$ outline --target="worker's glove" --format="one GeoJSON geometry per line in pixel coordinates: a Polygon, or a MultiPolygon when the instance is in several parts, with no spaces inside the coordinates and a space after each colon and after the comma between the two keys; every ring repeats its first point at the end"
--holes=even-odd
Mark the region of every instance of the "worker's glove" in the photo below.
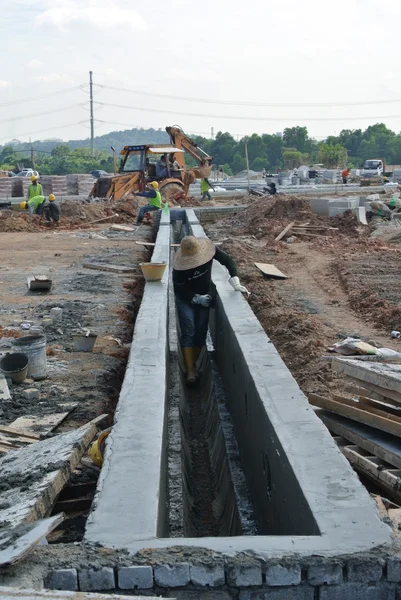
{"type": "Polygon", "coordinates": [[[194,305],[195,304],[201,305],[205,307],[210,307],[212,301],[212,297],[208,294],[203,295],[195,294],[191,301],[194,305]]]}
{"type": "Polygon", "coordinates": [[[229,279],[229,282],[235,291],[237,291],[245,293],[249,295],[250,293],[244,285],[243,287],[240,283],[239,278],[238,276],[234,276],[229,279]]]}

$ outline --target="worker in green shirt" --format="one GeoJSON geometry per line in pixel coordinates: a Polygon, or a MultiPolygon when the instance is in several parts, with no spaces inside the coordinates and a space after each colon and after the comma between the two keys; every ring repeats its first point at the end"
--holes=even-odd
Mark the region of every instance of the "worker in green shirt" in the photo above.
{"type": "Polygon", "coordinates": [[[146,205],[140,208],[136,224],[139,225],[141,224],[144,217],[145,213],[156,210],[160,210],[162,206],[162,200],[161,195],[159,191],[159,187],[158,182],[152,180],[147,186],[149,191],[138,192],[134,195],[149,198],[149,203],[146,205]]]}
{"type": "MultiPolygon", "coordinates": [[[[23,209],[28,209],[30,215],[34,214],[41,215],[45,204],[46,200],[45,196],[39,195],[32,198],[26,202],[21,202],[20,207],[23,209]]],[[[47,199],[51,202],[55,200],[55,196],[51,193],[47,199]]]]}
{"type": "Polygon", "coordinates": [[[210,188],[214,189],[207,178],[202,178],[201,181],[201,190],[202,196],[201,201],[206,200],[206,196],[210,202],[211,198],[211,195],[209,191],[210,188]]]}
{"type": "Polygon", "coordinates": [[[34,175],[31,178],[31,182],[32,182],[28,189],[27,195],[27,199],[28,201],[36,196],[40,196],[43,195],[42,185],[38,183],[38,177],[34,175]]]}

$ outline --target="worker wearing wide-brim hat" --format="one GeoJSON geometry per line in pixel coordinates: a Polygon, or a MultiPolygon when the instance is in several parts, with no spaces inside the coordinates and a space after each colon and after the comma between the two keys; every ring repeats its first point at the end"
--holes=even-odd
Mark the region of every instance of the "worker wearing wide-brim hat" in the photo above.
{"type": "Polygon", "coordinates": [[[229,281],[235,291],[248,293],[247,289],[240,284],[237,265],[231,257],[214,245],[212,241],[207,238],[196,238],[192,236],[185,236],[182,241],[174,259],[173,278],[174,290],[181,335],[181,346],[187,374],[187,384],[194,384],[197,376],[196,369],[196,362],[206,341],[210,307],[212,299],[209,293],[210,289],[212,265],[214,258],[228,269],[230,276],[229,281]]]}

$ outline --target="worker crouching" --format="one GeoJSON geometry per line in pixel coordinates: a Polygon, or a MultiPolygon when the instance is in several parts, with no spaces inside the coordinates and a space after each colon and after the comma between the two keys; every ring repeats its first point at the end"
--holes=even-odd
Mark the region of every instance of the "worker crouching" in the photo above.
{"type": "Polygon", "coordinates": [[[240,284],[237,265],[230,256],[215,246],[212,241],[206,238],[196,238],[191,235],[183,238],[174,260],[173,280],[177,311],[181,334],[181,346],[187,374],[187,385],[194,385],[197,378],[196,363],[206,342],[210,307],[212,303],[210,292],[211,275],[213,259],[215,259],[228,269],[230,276],[229,281],[235,291],[248,293],[247,289],[240,284]]]}
{"type": "Polygon", "coordinates": [[[144,217],[145,213],[150,212],[156,210],[160,210],[162,201],[161,195],[159,191],[159,186],[157,182],[153,181],[148,184],[148,191],[135,193],[136,196],[140,196],[144,197],[149,198],[149,203],[146,205],[140,208],[136,224],[139,225],[141,224],[144,217]]]}
{"type": "Polygon", "coordinates": [[[30,215],[38,215],[42,218],[45,217],[47,222],[53,221],[54,222],[58,222],[60,218],[61,213],[60,208],[56,202],[56,198],[52,193],[47,198],[41,195],[32,197],[28,202],[21,202],[20,207],[28,210],[30,215]]]}

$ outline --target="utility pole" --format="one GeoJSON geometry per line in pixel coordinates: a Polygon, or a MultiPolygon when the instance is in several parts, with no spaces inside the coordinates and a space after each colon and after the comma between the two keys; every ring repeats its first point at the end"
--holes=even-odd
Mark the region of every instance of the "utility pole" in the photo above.
{"type": "Polygon", "coordinates": [[[35,168],[35,164],[34,149],[32,145],[31,148],[31,157],[32,169],[35,170],[36,170],[35,168]]]}
{"type": "Polygon", "coordinates": [[[245,150],[245,154],[247,170],[248,188],[248,195],[250,192],[250,182],[249,163],[248,156],[247,143],[248,139],[246,136],[244,139],[245,150]]]}
{"type": "Polygon", "coordinates": [[[93,104],[93,86],[92,75],[93,75],[92,71],[89,72],[90,78],[90,120],[91,142],[91,152],[92,158],[94,155],[94,125],[93,104]]]}

